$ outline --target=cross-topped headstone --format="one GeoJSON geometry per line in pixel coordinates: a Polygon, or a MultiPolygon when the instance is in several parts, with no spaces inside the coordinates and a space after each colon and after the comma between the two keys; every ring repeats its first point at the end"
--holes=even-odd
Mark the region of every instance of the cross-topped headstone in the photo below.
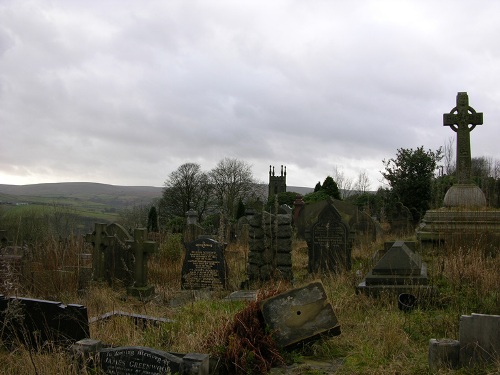
{"type": "Polygon", "coordinates": [[[93,233],[88,233],[85,238],[86,242],[91,242],[93,246],[92,266],[93,270],[93,280],[98,281],[102,281],[106,278],[104,255],[106,248],[110,247],[114,242],[114,237],[107,234],[106,229],[107,224],[101,223],[95,223],[95,229],[93,233]]]}
{"type": "Polygon", "coordinates": [[[147,281],[147,270],[148,272],[147,264],[148,256],[156,251],[157,246],[156,242],[146,240],[147,231],[143,228],[136,228],[134,231],[134,240],[126,240],[127,244],[131,246],[131,249],[134,255],[134,286],[128,289],[131,294],[138,294],[145,296],[144,294],[151,294],[153,290],[152,286],[148,286],[147,281]]]}
{"type": "Polygon", "coordinates": [[[470,136],[470,132],[478,125],[483,125],[483,113],[477,113],[473,108],[469,106],[468,96],[466,92],[458,92],[456,101],[457,105],[447,114],[443,114],[443,126],[450,126],[451,129],[457,133],[457,158],[456,156],[457,180],[458,184],[467,184],[471,182],[471,159],[470,136]]]}

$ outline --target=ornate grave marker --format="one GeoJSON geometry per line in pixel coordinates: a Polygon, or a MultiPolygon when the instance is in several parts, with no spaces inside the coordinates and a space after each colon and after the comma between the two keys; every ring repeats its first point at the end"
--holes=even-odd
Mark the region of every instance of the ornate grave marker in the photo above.
{"type": "Polygon", "coordinates": [[[213,239],[207,238],[201,238],[186,244],[186,255],[183,263],[181,285],[182,289],[225,289],[227,281],[227,267],[225,262],[223,245],[213,239]]]}
{"type": "Polygon", "coordinates": [[[453,131],[457,133],[457,154],[456,158],[457,178],[459,184],[466,184],[471,183],[471,159],[470,132],[478,125],[483,125],[483,113],[477,113],[469,104],[468,96],[466,92],[458,92],[456,100],[456,106],[447,114],[443,114],[443,126],[449,126],[453,131]]]}
{"type": "Polygon", "coordinates": [[[147,278],[148,272],[147,263],[149,254],[156,252],[157,246],[156,242],[146,240],[147,232],[145,228],[136,228],[134,231],[134,240],[126,240],[126,243],[130,245],[134,257],[133,266],[133,277],[134,281],[132,286],[127,289],[128,293],[137,296],[145,297],[154,293],[154,286],[148,284],[147,278]]]}
{"type": "Polygon", "coordinates": [[[311,238],[308,244],[309,252],[309,272],[327,271],[330,272],[339,272],[342,270],[349,270],[351,266],[351,242],[348,226],[343,222],[340,214],[333,205],[329,204],[321,211],[318,217],[318,221],[314,223],[310,231],[311,238]]]}

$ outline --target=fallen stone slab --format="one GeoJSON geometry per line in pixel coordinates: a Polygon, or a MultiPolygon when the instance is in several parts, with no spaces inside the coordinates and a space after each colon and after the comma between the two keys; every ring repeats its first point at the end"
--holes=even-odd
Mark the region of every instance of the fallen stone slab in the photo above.
{"type": "Polygon", "coordinates": [[[265,322],[272,332],[277,344],[282,347],[288,347],[302,342],[314,340],[322,336],[337,336],[341,333],[339,324],[332,307],[327,298],[323,285],[320,281],[315,281],[301,288],[297,288],[261,301],[260,306],[265,322]]]}

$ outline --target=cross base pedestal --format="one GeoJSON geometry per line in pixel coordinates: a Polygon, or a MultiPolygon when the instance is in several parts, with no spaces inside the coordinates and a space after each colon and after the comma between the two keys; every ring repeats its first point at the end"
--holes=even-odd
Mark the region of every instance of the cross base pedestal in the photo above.
{"type": "Polygon", "coordinates": [[[155,294],[155,289],[154,285],[147,285],[143,287],[128,287],[127,290],[127,294],[141,299],[145,299],[155,294]]]}
{"type": "Polygon", "coordinates": [[[487,204],[485,196],[481,189],[477,185],[471,184],[456,184],[452,186],[447,192],[444,199],[444,207],[486,207],[487,204]]]}

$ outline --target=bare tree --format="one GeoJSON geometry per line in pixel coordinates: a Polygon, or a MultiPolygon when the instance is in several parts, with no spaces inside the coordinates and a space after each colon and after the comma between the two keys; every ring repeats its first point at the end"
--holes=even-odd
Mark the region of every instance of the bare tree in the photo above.
{"type": "Polygon", "coordinates": [[[367,174],[365,170],[364,170],[359,173],[354,189],[359,193],[364,193],[368,190],[370,186],[370,182],[367,174]]]}
{"type": "Polygon", "coordinates": [[[338,166],[334,166],[333,172],[331,176],[336,183],[340,191],[341,196],[342,200],[348,197],[352,194],[353,183],[352,179],[346,176],[343,170],[339,169],[338,166]]]}
{"type": "Polygon", "coordinates": [[[444,165],[444,174],[449,175],[454,173],[456,168],[455,164],[454,147],[455,149],[454,143],[454,139],[453,137],[449,137],[443,148],[443,160],[442,158],[444,165]]]}
{"type": "Polygon", "coordinates": [[[200,221],[206,211],[210,200],[210,188],[208,174],[202,171],[200,165],[195,163],[185,163],[178,167],[179,168],[171,173],[165,183],[160,210],[161,215],[169,217],[174,216],[184,216],[188,210],[193,209],[197,211],[200,221]]]}
{"type": "Polygon", "coordinates": [[[240,199],[243,201],[254,193],[253,189],[255,185],[250,165],[243,161],[233,158],[223,158],[210,173],[210,180],[214,190],[215,196],[225,215],[229,218],[235,218],[238,203],[240,199]]]}

